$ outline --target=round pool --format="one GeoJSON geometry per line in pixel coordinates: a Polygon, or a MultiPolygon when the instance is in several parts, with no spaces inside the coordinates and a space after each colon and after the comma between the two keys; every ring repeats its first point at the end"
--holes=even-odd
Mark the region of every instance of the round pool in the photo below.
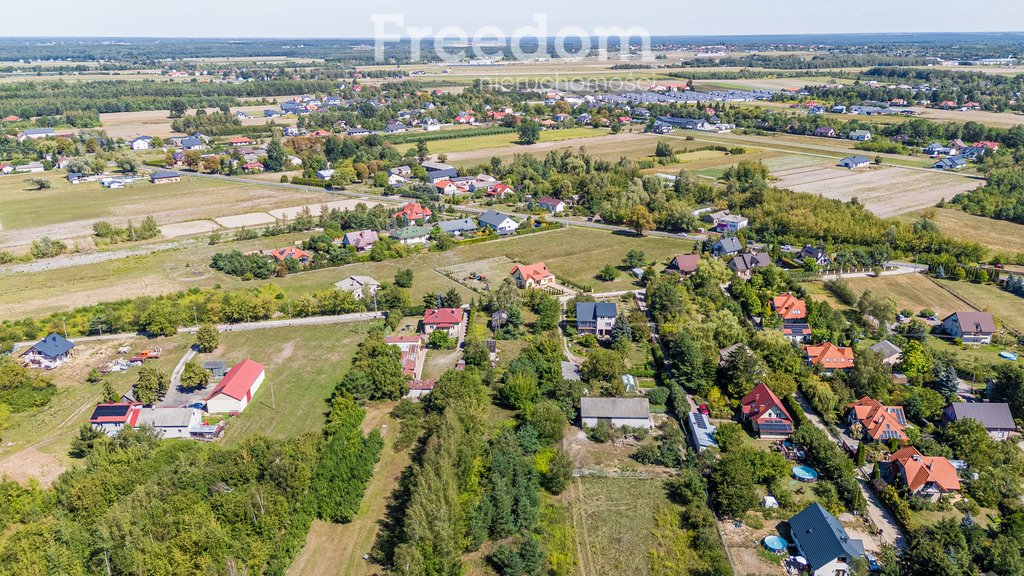
{"type": "Polygon", "coordinates": [[[793,476],[798,480],[802,482],[813,482],[817,480],[818,474],[814,469],[809,467],[800,465],[801,466],[795,466],[792,471],[793,476]]]}
{"type": "Polygon", "coordinates": [[[769,535],[764,538],[763,543],[766,549],[776,554],[782,554],[787,548],[787,542],[782,538],[775,535],[769,535]]]}

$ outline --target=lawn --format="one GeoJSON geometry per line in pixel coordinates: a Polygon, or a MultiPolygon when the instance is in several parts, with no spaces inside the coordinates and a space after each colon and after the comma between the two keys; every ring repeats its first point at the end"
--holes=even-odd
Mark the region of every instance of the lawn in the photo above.
{"type": "Polygon", "coordinates": [[[936,283],[952,292],[977,309],[991,313],[1006,326],[1019,331],[1024,331],[1024,300],[1005,291],[994,285],[946,280],[937,280],[936,283]]]}
{"type": "Polygon", "coordinates": [[[651,551],[659,546],[655,531],[658,527],[658,515],[667,509],[676,515],[681,509],[666,498],[663,482],[656,480],[613,478],[583,478],[576,480],[571,490],[571,507],[574,526],[581,547],[579,551],[582,574],[639,576],[651,573],[651,551]]]}
{"type": "Polygon", "coordinates": [[[365,338],[365,332],[373,323],[362,325],[303,326],[244,332],[228,332],[221,335],[219,348],[214,352],[200,357],[198,361],[214,358],[223,359],[230,365],[250,357],[266,367],[266,380],[252,402],[240,416],[231,420],[225,436],[226,444],[236,444],[245,437],[258,434],[274,438],[288,438],[319,430],[324,423],[329,399],[342,376],[348,369],[357,344],[365,338]]]}

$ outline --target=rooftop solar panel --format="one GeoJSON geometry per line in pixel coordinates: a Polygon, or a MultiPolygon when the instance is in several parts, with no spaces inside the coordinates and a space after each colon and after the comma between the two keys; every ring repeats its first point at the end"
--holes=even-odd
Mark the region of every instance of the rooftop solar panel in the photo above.
{"type": "Polygon", "coordinates": [[[123,416],[127,414],[130,408],[130,405],[110,405],[106,406],[97,406],[94,411],[93,416],[95,418],[108,417],[123,416]]]}

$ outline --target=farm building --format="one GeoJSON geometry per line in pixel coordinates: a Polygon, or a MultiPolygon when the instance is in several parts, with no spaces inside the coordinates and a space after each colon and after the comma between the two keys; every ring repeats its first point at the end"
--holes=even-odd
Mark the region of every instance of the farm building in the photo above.
{"type": "Polygon", "coordinates": [[[177,182],[181,182],[181,174],[177,172],[164,170],[160,170],[153,172],[150,176],[150,181],[154,184],[163,184],[177,182]]]}
{"type": "Polygon", "coordinates": [[[250,359],[247,359],[232,367],[206,399],[207,411],[212,414],[217,413],[231,413],[244,411],[265,379],[265,370],[262,365],[250,359]]]}
{"type": "Polygon", "coordinates": [[[580,408],[582,424],[591,427],[597,426],[599,422],[605,421],[616,427],[625,426],[653,429],[649,403],[646,398],[607,398],[583,397],[580,402],[580,408]]]}
{"type": "Polygon", "coordinates": [[[143,408],[137,422],[138,426],[147,425],[152,426],[163,439],[176,438],[191,438],[192,431],[202,425],[202,412],[196,408],[174,407],[155,407],[153,408],[143,408]]]}

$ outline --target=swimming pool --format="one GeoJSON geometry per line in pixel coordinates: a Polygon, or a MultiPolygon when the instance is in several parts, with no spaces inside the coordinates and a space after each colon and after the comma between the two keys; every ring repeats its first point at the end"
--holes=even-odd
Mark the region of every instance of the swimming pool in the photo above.
{"type": "Polygon", "coordinates": [[[764,538],[763,545],[770,551],[779,555],[787,549],[787,542],[781,537],[774,535],[769,535],[764,538]]]}
{"type": "Polygon", "coordinates": [[[800,465],[801,466],[795,466],[792,471],[793,476],[798,480],[802,482],[813,482],[817,480],[819,474],[814,469],[809,467],[800,465]]]}

